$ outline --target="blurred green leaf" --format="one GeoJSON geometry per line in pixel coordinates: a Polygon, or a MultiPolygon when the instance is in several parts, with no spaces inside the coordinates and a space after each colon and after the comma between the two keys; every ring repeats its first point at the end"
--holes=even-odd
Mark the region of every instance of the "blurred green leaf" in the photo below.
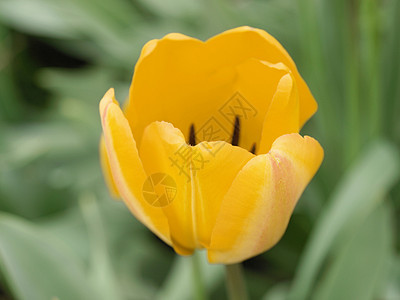
{"type": "Polygon", "coordinates": [[[54,237],[62,236],[62,242],[68,246],[88,267],[87,276],[93,287],[102,295],[103,299],[153,299],[158,281],[147,275],[154,274],[158,277],[165,277],[169,260],[160,249],[158,244],[151,243],[152,233],[135,219],[122,202],[113,200],[105,196],[108,192],[104,189],[98,189],[99,194],[103,195],[103,201],[94,198],[92,194],[85,192],[79,197],[80,209],[75,208],[65,212],[40,221],[40,227],[54,237]],[[157,266],[157,272],[151,271],[157,266]]]}
{"type": "Polygon", "coordinates": [[[15,296],[20,300],[69,299],[77,299],[81,300],[88,299],[99,299],[97,293],[88,282],[83,265],[66,249],[55,239],[50,238],[33,225],[10,215],[0,214],[0,260],[2,268],[2,273],[15,296]]]}
{"type": "Polygon", "coordinates": [[[191,294],[193,290],[192,281],[192,267],[191,263],[190,258],[186,257],[176,257],[173,267],[170,272],[168,278],[166,282],[159,293],[156,299],[163,300],[180,300],[189,299],[191,294]]]}
{"type": "Polygon", "coordinates": [[[20,95],[16,86],[14,80],[12,76],[12,71],[11,64],[13,60],[15,54],[15,50],[11,46],[11,35],[9,30],[4,26],[0,22],[0,123],[4,120],[16,120],[20,117],[23,110],[20,101],[20,95]]]}
{"type": "Polygon", "coordinates": [[[280,283],[282,284],[278,284],[271,288],[264,296],[262,300],[286,300],[289,290],[289,284],[287,283],[280,283]]]}
{"type": "Polygon", "coordinates": [[[71,188],[79,189],[98,184],[101,174],[96,154],[98,147],[98,134],[85,124],[81,129],[77,123],[72,124],[58,120],[53,122],[44,122],[35,124],[15,126],[0,132],[2,140],[0,147],[0,194],[2,199],[0,203],[0,209],[27,217],[32,218],[52,213],[71,206],[76,202],[71,197],[71,188]]]}
{"type": "MultiPolygon", "coordinates": [[[[88,67],[75,70],[50,68],[41,70],[38,77],[39,84],[43,87],[53,92],[53,95],[60,96],[69,99],[80,99],[80,107],[76,108],[82,110],[86,113],[93,113],[93,108],[96,107],[107,90],[111,87],[120,88],[122,91],[116,90],[122,99],[123,100],[126,98],[129,86],[130,74],[128,73],[122,84],[114,78],[118,75],[110,69],[97,67],[88,67]]],[[[118,78],[123,77],[119,73],[118,78]]],[[[95,111],[97,117],[98,111],[95,111]]],[[[71,110],[76,111],[76,109],[71,110]]]]}
{"type": "Polygon", "coordinates": [[[153,11],[158,14],[164,16],[168,15],[169,16],[179,17],[196,14],[199,9],[201,9],[202,5],[201,1],[193,0],[149,0],[143,1],[145,0],[138,0],[141,4],[146,6],[149,10],[153,11]]]}
{"type": "Polygon", "coordinates": [[[383,41],[382,42],[382,69],[381,71],[382,75],[380,79],[382,87],[382,99],[385,104],[383,108],[384,115],[383,118],[385,121],[383,125],[388,133],[396,138],[398,145],[400,145],[400,118],[398,118],[400,107],[400,101],[398,100],[400,97],[400,57],[399,53],[400,43],[400,36],[397,29],[400,28],[400,1],[396,0],[388,0],[383,7],[383,11],[381,15],[383,25],[382,32],[383,41]]]}
{"type": "Polygon", "coordinates": [[[400,299],[400,284],[399,286],[400,278],[400,257],[397,255],[393,255],[393,257],[387,262],[389,270],[389,274],[387,274],[386,280],[383,286],[381,294],[379,298],[380,299],[389,299],[387,300],[396,299],[400,299]]]}
{"type": "Polygon", "coordinates": [[[337,255],[315,294],[315,299],[324,300],[354,300],[358,299],[362,300],[375,299],[377,295],[377,290],[387,270],[387,265],[392,249],[394,233],[390,217],[390,206],[383,204],[376,209],[359,225],[357,230],[348,242],[343,244],[339,250],[337,255]]]}
{"type": "Polygon", "coordinates": [[[94,195],[89,194],[85,194],[80,201],[82,212],[88,228],[91,247],[90,256],[90,271],[89,275],[96,289],[101,291],[102,299],[116,299],[114,300],[122,299],[117,284],[117,280],[115,273],[111,264],[110,257],[105,234],[104,225],[94,195]]]}
{"type": "MultiPolygon", "coordinates": [[[[188,300],[193,299],[193,290],[194,292],[192,261],[193,258],[176,256],[173,267],[170,272],[167,280],[157,295],[156,299],[161,300],[188,300]]],[[[202,277],[206,292],[207,293],[211,292],[212,289],[222,281],[224,274],[223,265],[212,265],[207,262],[205,253],[197,253],[199,259],[201,263],[200,266],[202,277]]]]}
{"type": "Polygon", "coordinates": [[[396,148],[390,143],[383,141],[378,141],[371,145],[348,172],[336,189],[328,205],[315,225],[315,229],[312,233],[306,247],[299,264],[290,295],[290,299],[308,299],[308,296],[323,262],[332,248],[338,236],[349,224],[354,225],[352,221],[367,213],[377,204],[376,200],[384,196],[398,179],[400,171],[400,165],[399,154],[396,148]]]}
{"type": "Polygon", "coordinates": [[[31,33],[58,38],[71,38],[75,37],[79,34],[70,24],[69,18],[70,16],[69,12],[64,9],[56,1],[52,2],[45,0],[36,0],[32,1],[28,0],[4,0],[0,2],[0,20],[20,30],[31,33]]]}
{"type": "Polygon", "coordinates": [[[72,157],[85,149],[82,133],[67,124],[59,122],[52,122],[51,124],[47,123],[30,124],[25,126],[9,128],[3,137],[5,142],[0,149],[0,153],[4,155],[3,158],[10,167],[15,168],[26,166],[38,159],[43,158],[48,158],[57,159],[61,158],[72,157]]]}
{"type": "Polygon", "coordinates": [[[108,1],[104,0],[100,1],[26,0],[5,0],[0,2],[0,20],[11,27],[30,34],[59,39],[59,43],[71,51],[73,48],[77,55],[84,57],[89,60],[96,61],[100,60],[114,65],[125,66],[127,61],[131,59],[132,52],[139,50],[136,44],[132,42],[135,37],[132,33],[136,17],[134,7],[121,0],[108,1]],[[62,41],[67,39],[68,43],[63,45],[62,41]]]}
{"type": "Polygon", "coordinates": [[[89,236],[83,216],[79,207],[75,206],[69,209],[56,214],[42,218],[36,223],[40,229],[54,237],[62,237],[62,242],[86,265],[88,265],[90,253],[89,236]]]}

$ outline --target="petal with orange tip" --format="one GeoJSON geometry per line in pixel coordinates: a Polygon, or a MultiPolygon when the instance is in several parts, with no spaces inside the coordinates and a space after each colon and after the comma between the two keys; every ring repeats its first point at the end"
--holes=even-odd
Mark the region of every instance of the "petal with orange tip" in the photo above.
{"type": "Polygon", "coordinates": [[[208,249],[208,258],[211,263],[222,263],[226,264],[237,263],[268,250],[277,243],[285,231],[291,215],[296,204],[303,191],[318,169],[323,159],[323,149],[317,141],[307,136],[303,138],[297,133],[280,136],[273,144],[269,153],[257,156],[248,162],[238,174],[224,198],[220,210],[211,238],[211,243],[208,249]]]}
{"type": "Polygon", "coordinates": [[[105,95],[100,103],[100,115],[102,123],[104,138],[112,176],[122,198],[135,217],[167,243],[171,244],[167,219],[159,207],[154,207],[145,200],[143,196],[143,186],[147,178],[143,168],[129,124],[118,104],[114,96],[114,90],[110,89],[105,95]]]}

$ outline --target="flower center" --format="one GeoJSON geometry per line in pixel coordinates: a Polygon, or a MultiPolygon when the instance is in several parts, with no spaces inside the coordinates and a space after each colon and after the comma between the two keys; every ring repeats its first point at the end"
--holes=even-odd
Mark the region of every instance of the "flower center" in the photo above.
{"type": "MultiPolygon", "coordinates": [[[[240,120],[239,116],[236,116],[232,134],[231,139],[231,144],[234,146],[239,146],[240,134],[240,120]]],[[[194,146],[197,144],[196,139],[196,134],[194,124],[190,124],[188,144],[192,146],[194,146]]],[[[256,143],[253,143],[253,144],[250,150],[251,153],[255,154],[256,148],[256,143]]]]}

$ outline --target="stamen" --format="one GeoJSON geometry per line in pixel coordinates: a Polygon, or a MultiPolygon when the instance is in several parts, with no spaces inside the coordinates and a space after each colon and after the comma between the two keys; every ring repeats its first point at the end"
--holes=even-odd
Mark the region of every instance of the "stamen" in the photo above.
{"type": "Polygon", "coordinates": [[[251,148],[250,152],[253,154],[255,154],[256,150],[256,143],[254,143],[251,148]]]}
{"type": "Polygon", "coordinates": [[[239,142],[240,126],[240,120],[238,116],[236,116],[235,119],[234,129],[233,131],[231,143],[234,146],[238,146],[239,142]]]}
{"type": "Polygon", "coordinates": [[[189,145],[194,146],[196,145],[196,140],[195,131],[194,124],[191,124],[190,128],[189,137],[189,142],[188,140],[189,145]]]}

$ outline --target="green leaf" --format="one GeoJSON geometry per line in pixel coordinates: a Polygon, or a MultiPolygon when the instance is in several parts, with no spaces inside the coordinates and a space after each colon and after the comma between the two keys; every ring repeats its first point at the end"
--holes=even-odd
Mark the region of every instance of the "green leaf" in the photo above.
{"type": "Polygon", "coordinates": [[[377,204],[376,200],[385,195],[393,185],[399,179],[400,164],[398,151],[391,143],[380,141],[371,145],[344,177],[336,189],[325,210],[318,220],[307,244],[296,273],[290,295],[290,299],[307,299],[318,273],[330,251],[335,245],[338,236],[350,226],[354,226],[354,221],[365,215],[377,204]]]}
{"type": "Polygon", "coordinates": [[[390,206],[384,204],[372,212],[360,225],[350,240],[342,245],[336,258],[333,262],[315,295],[314,299],[327,300],[333,300],[337,299],[346,300],[361,299],[365,300],[369,299],[373,299],[384,275],[387,270],[386,265],[391,253],[393,230],[390,218],[390,206]]]}
{"type": "MultiPolygon", "coordinates": [[[[186,300],[193,299],[194,286],[192,275],[193,269],[191,257],[185,257],[177,256],[171,271],[170,272],[167,280],[155,299],[164,300],[186,300]]],[[[203,282],[206,291],[209,292],[222,281],[224,273],[223,265],[212,265],[207,262],[205,253],[197,253],[201,262],[200,268],[203,282]]]]}
{"type": "Polygon", "coordinates": [[[103,299],[122,299],[117,286],[117,279],[113,268],[111,262],[105,234],[104,225],[95,197],[90,194],[84,194],[81,199],[80,202],[83,215],[86,222],[89,233],[89,239],[91,243],[90,268],[90,272],[89,275],[96,289],[101,290],[101,292],[103,299]]]}
{"type": "Polygon", "coordinates": [[[95,291],[91,286],[86,277],[85,271],[82,264],[58,241],[49,237],[33,225],[10,215],[0,214],[0,262],[1,270],[11,290],[16,298],[22,300],[48,300],[56,298],[61,300],[66,299],[77,299],[82,300],[99,299],[95,291]]]}
{"type": "Polygon", "coordinates": [[[170,257],[166,257],[159,247],[157,241],[147,229],[135,219],[121,201],[114,201],[105,195],[109,193],[105,190],[99,193],[105,196],[102,202],[89,191],[87,190],[78,196],[80,206],[63,213],[55,215],[40,222],[41,228],[53,236],[61,236],[64,243],[88,266],[86,275],[91,284],[105,300],[112,299],[153,299],[156,287],[161,283],[148,275],[164,278],[170,264],[170,257]],[[158,272],[152,272],[156,267],[158,272]]]}
{"type": "Polygon", "coordinates": [[[398,101],[400,94],[400,56],[398,50],[400,46],[400,36],[398,33],[398,29],[400,26],[400,1],[396,0],[385,1],[382,13],[383,22],[382,31],[382,56],[381,54],[382,67],[380,79],[382,87],[382,95],[384,114],[383,118],[386,131],[397,138],[397,142],[400,143],[400,122],[398,117],[398,113],[400,109],[400,101],[398,101]]]}
{"type": "Polygon", "coordinates": [[[76,37],[78,33],[68,20],[68,13],[56,3],[49,3],[48,1],[38,0],[34,1],[26,0],[6,0],[0,2],[0,17],[3,22],[20,30],[35,34],[52,37],[61,38],[71,38],[76,37]]]}
{"type": "Polygon", "coordinates": [[[400,284],[399,286],[400,278],[400,256],[398,255],[393,255],[392,259],[387,262],[390,269],[389,274],[388,274],[382,289],[381,294],[378,298],[379,299],[400,299],[400,284]]]}
{"type": "Polygon", "coordinates": [[[149,10],[161,15],[178,17],[181,16],[194,14],[202,8],[202,3],[198,1],[194,0],[146,0],[148,1],[139,0],[140,4],[147,6],[149,10]]]}
{"type": "Polygon", "coordinates": [[[288,291],[289,293],[289,287],[287,282],[283,283],[277,284],[267,291],[268,292],[264,295],[262,300],[283,300],[287,299],[288,291]]]}
{"type": "MultiPolygon", "coordinates": [[[[96,108],[102,97],[110,87],[115,87],[118,94],[118,98],[121,100],[127,99],[130,74],[127,74],[126,79],[122,84],[114,79],[115,75],[109,69],[97,67],[91,67],[89,68],[83,68],[76,70],[50,68],[41,70],[38,77],[39,84],[44,88],[50,90],[53,94],[67,98],[79,99],[81,107],[76,108],[79,109],[85,109],[85,113],[88,113],[92,111],[94,107],[96,108]],[[93,106],[94,102],[97,106],[93,106]]],[[[94,111],[97,115],[98,111],[94,111]]]]}

